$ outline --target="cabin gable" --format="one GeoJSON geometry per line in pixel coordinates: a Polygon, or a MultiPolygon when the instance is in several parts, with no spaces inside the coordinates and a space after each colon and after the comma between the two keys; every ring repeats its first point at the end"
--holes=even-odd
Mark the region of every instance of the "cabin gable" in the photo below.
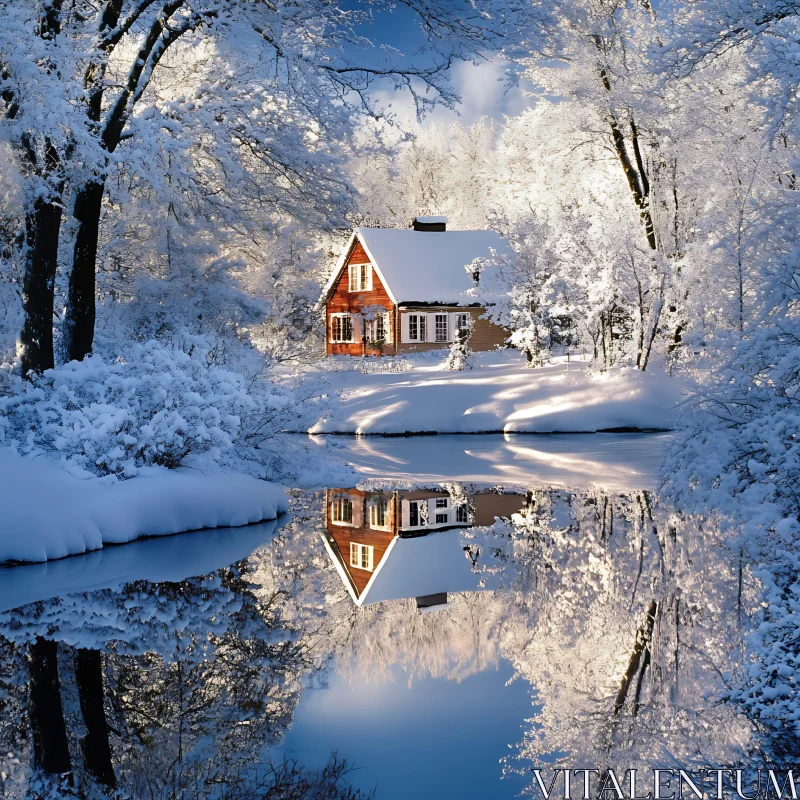
{"type": "Polygon", "coordinates": [[[395,306],[376,266],[371,260],[362,243],[356,236],[329,292],[326,307],[326,347],[328,355],[395,355],[395,306]],[[349,316],[349,322],[343,324],[335,320],[341,316],[349,316]],[[374,320],[379,314],[383,314],[382,329],[374,320]],[[383,340],[376,338],[379,333],[383,334],[383,340]],[[366,308],[366,317],[374,317],[361,319],[366,308]],[[351,341],[336,341],[346,339],[351,341]]]}
{"type": "Polygon", "coordinates": [[[389,547],[397,532],[394,497],[390,494],[366,492],[355,489],[332,489],[327,492],[326,526],[329,542],[350,582],[356,597],[360,597],[385,556],[389,547]],[[379,519],[376,513],[378,503],[385,503],[383,514],[379,519]]]}

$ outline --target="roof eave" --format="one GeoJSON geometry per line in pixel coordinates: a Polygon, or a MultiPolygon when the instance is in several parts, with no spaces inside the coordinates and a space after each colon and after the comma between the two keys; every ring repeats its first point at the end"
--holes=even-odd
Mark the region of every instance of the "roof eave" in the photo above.
{"type": "Polygon", "coordinates": [[[410,300],[397,302],[398,307],[406,307],[410,306],[421,307],[447,307],[472,308],[479,308],[484,307],[485,303],[475,302],[471,303],[455,302],[427,301],[410,300]]]}

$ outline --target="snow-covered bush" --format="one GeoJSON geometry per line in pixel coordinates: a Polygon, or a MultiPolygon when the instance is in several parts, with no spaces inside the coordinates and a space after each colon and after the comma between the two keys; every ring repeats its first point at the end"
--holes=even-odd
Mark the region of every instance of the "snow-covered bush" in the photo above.
{"type": "Polygon", "coordinates": [[[208,365],[203,357],[151,341],[131,346],[124,355],[111,362],[95,356],[49,370],[29,383],[20,382],[15,393],[0,400],[0,438],[28,454],[45,453],[62,456],[75,465],[96,474],[132,477],[140,467],[158,465],[173,469],[201,455],[217,463],[230,453],[242,431],[242,419],[257,408],[242,376],[228,370],[208,365]]]}
{"type": "Polygon", "coordinates": [[[472,359],[473,352],[469,344],[469,339],[474,327],[474,323],[471,317],[467,316],[467,323],[466,327],[459,330],[455,340],[451,345],[449,354],[445,362],[444,369],[454,371],[461,371],[473,368],[472,359]]]}

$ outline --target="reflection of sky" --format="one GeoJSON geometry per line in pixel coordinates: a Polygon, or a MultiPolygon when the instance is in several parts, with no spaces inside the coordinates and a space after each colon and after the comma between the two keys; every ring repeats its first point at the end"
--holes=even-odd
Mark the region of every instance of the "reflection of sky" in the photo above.
{"type": "Polygon", "coordinates": [[[398,666],[391,668],[391,681],[368,683],[356,677],[352,684],[338,674],[332,675],[327,689],[307,689],[301,700],[294,723],[285,740],[286,750],[309,766],[320,767],[334,750],[358,769],[349,776],[353,784],[366,790],[377,786],[377,800],[407,800],[411,798],[445,800],[501,800],[514,798],[528,782],[524,777],[514,775],[502,780],[500,761],[522,737],[524,720],[534,715],[528,683],[521,680],[505,685],[514,673],[510,664],[502,660],[497,670],[492,668],[456,682],[440,678],[414,678],[411,682],[398,666]]]}
{"type": "MultiPolygon", "coordinates": [[[[513,88],[506,92],[504,84],[499,79],[505,74],[501,64],[486,64],[476,67],[469,63],[457,63],[452,70],[452,83],[463,99],[457,113],[441,108],[429,115],[429,119],[444,122],[459,120],[465,124],[469,124],[484,115],[499,118],[506,114],[516,114],[535,103],[533,98],[524,96],[523,90],[532,90],[534,86],[525,81],[521,81],[521,88],[513,88]]],[[[413,58],[415,64],[429,64],[432,56],[424,52],[427,43],[418,23],[418,17],[404,5],[398,4],[394,10],[374,13],[372,22],[361,26],[358,32],[371,41],[376,48],[386,45],[396,48],[407,58],[413,58]]],[[[407,94],[394,92],[389,85],[376,85],[374,93],[376,98],[385,103],[391,103],[393,112],[400,117],[413,117],[413,104],[407,94]]],[[[357,0],[346,0],[345,7],[359,8],[364,6],[357,0]]]]}

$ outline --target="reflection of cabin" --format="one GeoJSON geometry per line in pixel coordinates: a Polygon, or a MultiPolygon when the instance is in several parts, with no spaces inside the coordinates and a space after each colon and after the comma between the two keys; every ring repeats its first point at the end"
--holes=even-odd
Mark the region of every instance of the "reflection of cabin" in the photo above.
{"type": "Polygon", "coordinates": [[[491,525],[496,517],[509,517],[521,509],[525,500],[518,495],[483,492],[457,498],[442,490],[377,491],[367,492],[355,489],[331,489],[327,491],[325,545],[344,583],[357,605],[406,597],[418,598],[418,608],[439,607],[447,592],[468,591],[478,589],[475,576],[461,546],[458,531],[468,527],[491,525]],[[440,602],[427,601],[434,596],[440,597],[440,602]]]}
{"type": "Polygon", "coordinates": [[[323,293],[326,310],[326,354],[359,355],[394,355],[404,352],[441,348],[458,339],[471,323],[470,347],[475,350],[491,350],[505,342],[510,332],[481,318],[486,309],[471,299],[468,293],[477,286],[478,273],[471,274],[468,268],[476,258],[490,258],[493,253],[509,253],[508,244],[493,231],[447,231],[445,217],[416,217],[413,230],[356,227],[323,293]]]}

